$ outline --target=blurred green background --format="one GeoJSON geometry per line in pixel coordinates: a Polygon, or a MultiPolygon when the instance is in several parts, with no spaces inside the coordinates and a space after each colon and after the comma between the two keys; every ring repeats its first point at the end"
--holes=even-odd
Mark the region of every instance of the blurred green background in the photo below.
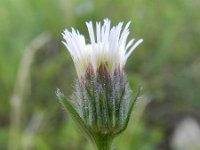
{"type": "Polygon", "coordinates": [[[196,0],[169,0],[165,1],[157,0],[97,0],[99,1],[85,0],[0,0],[0,116],[0,150],[10,149],[41,150],[88,150],[93,148],[75,126],[68,114],[64,112],[62,108],[59,104],[54,92],[58,86],[66,95],[70,95],[73,87],[73,82],[76,77],[74,66],[68,52],[61,42],[62,40],[61,33],[64,28],[76,27],[89,38],[84,21],[102,21],[104,17],[111,19],[113,25],[121,21],[127,22],[129,20],[133,21],[130,28],[131,32],[129,39],[133,37],[137,39],[142,38],[145,40],[130,57],[126,66],[126,70],[130,84],[134,91],[140,83],[143,87],[143,93],[135,108],[127,130],[121,136],[116,139],[115,144],[116,149],[123,150],[167,150],[172,149],[170,145],[171,138],[175,127],[181,119],[187,116],[191,116],[198,120],[200,119],[200,48],[200,19],[199,15],[200,1],[196,0]]]}

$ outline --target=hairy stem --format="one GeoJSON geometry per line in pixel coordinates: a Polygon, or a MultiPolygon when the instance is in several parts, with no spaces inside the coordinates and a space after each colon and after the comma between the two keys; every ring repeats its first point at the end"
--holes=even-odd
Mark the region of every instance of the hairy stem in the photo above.
{"type": "Polygon", "coordinates": [[[112,145],[113,137],[109,135],[100,135],[95,138],[95,142],[97,149],[98,150],[111,150],[112,145]]]}

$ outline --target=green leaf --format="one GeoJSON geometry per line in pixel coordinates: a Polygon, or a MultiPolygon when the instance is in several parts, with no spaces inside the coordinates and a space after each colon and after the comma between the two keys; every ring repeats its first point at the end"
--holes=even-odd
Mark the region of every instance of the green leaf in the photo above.
{"type": "Polygon", "coordinates": [[[60,89],[57,89],[56,94],[56,95],[58,98],[61,104],[69,114],[70,114],[72,118],[76,123],[81,130],[85,133],[86,133],[86,134],[91,141],[94,142],[95,138],[94,136],[85,124],[84,122],[77,112],[74,107],[69,100],[65,97],[63,93],[60,92],[60,89]]]}
{"type": "Polygon", "coordinates": [[[135,96],[131,101],[130,100],[129,106],[130,104],[127,116],[126,121],[124,127],[118,132],[114,134],[117,135],[121,133],[127,128],[129,120],[130,120],[131,113],[134,105],[137,100],[137,99],[141,92],[142,88],[140,85],[135,96]]]}

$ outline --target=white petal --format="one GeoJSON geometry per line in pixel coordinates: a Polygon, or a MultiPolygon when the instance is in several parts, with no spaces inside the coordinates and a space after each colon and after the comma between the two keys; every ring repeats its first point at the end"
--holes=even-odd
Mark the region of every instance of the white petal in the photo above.
{"type": "Polygon", "coordinates": [[[139,44],[143,42],[143,39],[139,39],[131,48],[125,56],[126,58],[126,60],[135,49],[139,44]]]}
{"type": "Polygon", "coordinates": [[[86,22],[86,25],[88,29],[90,39],[90,43],[86,45],[85,38],[85,37],[79,33],[79,31],[72,28],[71,32],[66,29],[63,31],[62,35],[64,39],[63,43],[67,48],[74,62],[78,76],[81,77],[85,72],[87,68],[89,63],[91,63],[94,69],[96,70],[102,62],[108,64],[108,68],[111,74],[113,73],[115,68],[120,67],[121,69],[123,68],[125,64],[127,59],[134,50],[142,41],[142,39],[138,40],[134,45],[134,39],[131,39],[127,44],[127,38],[129,34],[129,27],[131,22],[129,21],[126,25],[122,31],[123,22],[121,22],[111,28],[111,21],[108,19],[104,19],[104,22],[102,26],[100,22],[96,22],[96,28],[94,29],[91,20],[90,22],[86,22]]]}
{"type": "Polygon", "coordinates": [[[91,43],[94,47],[95,42],[95,38],[94,33],[92,22],[90,21],[91,22],[86,22],[86,23],[88,30],[91,42],[91,43]]]}

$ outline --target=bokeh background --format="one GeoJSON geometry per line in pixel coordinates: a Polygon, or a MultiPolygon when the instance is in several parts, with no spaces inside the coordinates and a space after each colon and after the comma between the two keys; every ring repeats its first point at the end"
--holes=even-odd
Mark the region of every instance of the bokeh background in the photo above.
{"type": "Polygon", "coordinates": [[[131,120],[127,129],[122,135],[115,140],[115,148],[120,150],[198,150],[198,144],[200,140],[199,130],[200,110],[200,21],[199,13],[200,5],[200,0],[168,0],[164,1],[158,0],[98,0],[96,1],[89,0],[0,0],[0,150],[22,150],[88,150],[93,148],[80,132],[66,112],[62,108],[57,99],[54,92],[58,86],[66,95],[70,95],[73,88],[73,82],[76,77],[74,66],[68,52],[61,42],[62,39],[61,34],[64,28],[76,27],[89,38],[84,21],[102,21],[104,17],[111,19],[113,25],[121,21],[133,21],[130,27],[131,33],[129,38],[133,37],[137,39],[142,38],[145,40],[130,57],[126,66],[129,81],[134,93],[138,85],[143,85],[143,92],[135,107],[131,120]]]}

